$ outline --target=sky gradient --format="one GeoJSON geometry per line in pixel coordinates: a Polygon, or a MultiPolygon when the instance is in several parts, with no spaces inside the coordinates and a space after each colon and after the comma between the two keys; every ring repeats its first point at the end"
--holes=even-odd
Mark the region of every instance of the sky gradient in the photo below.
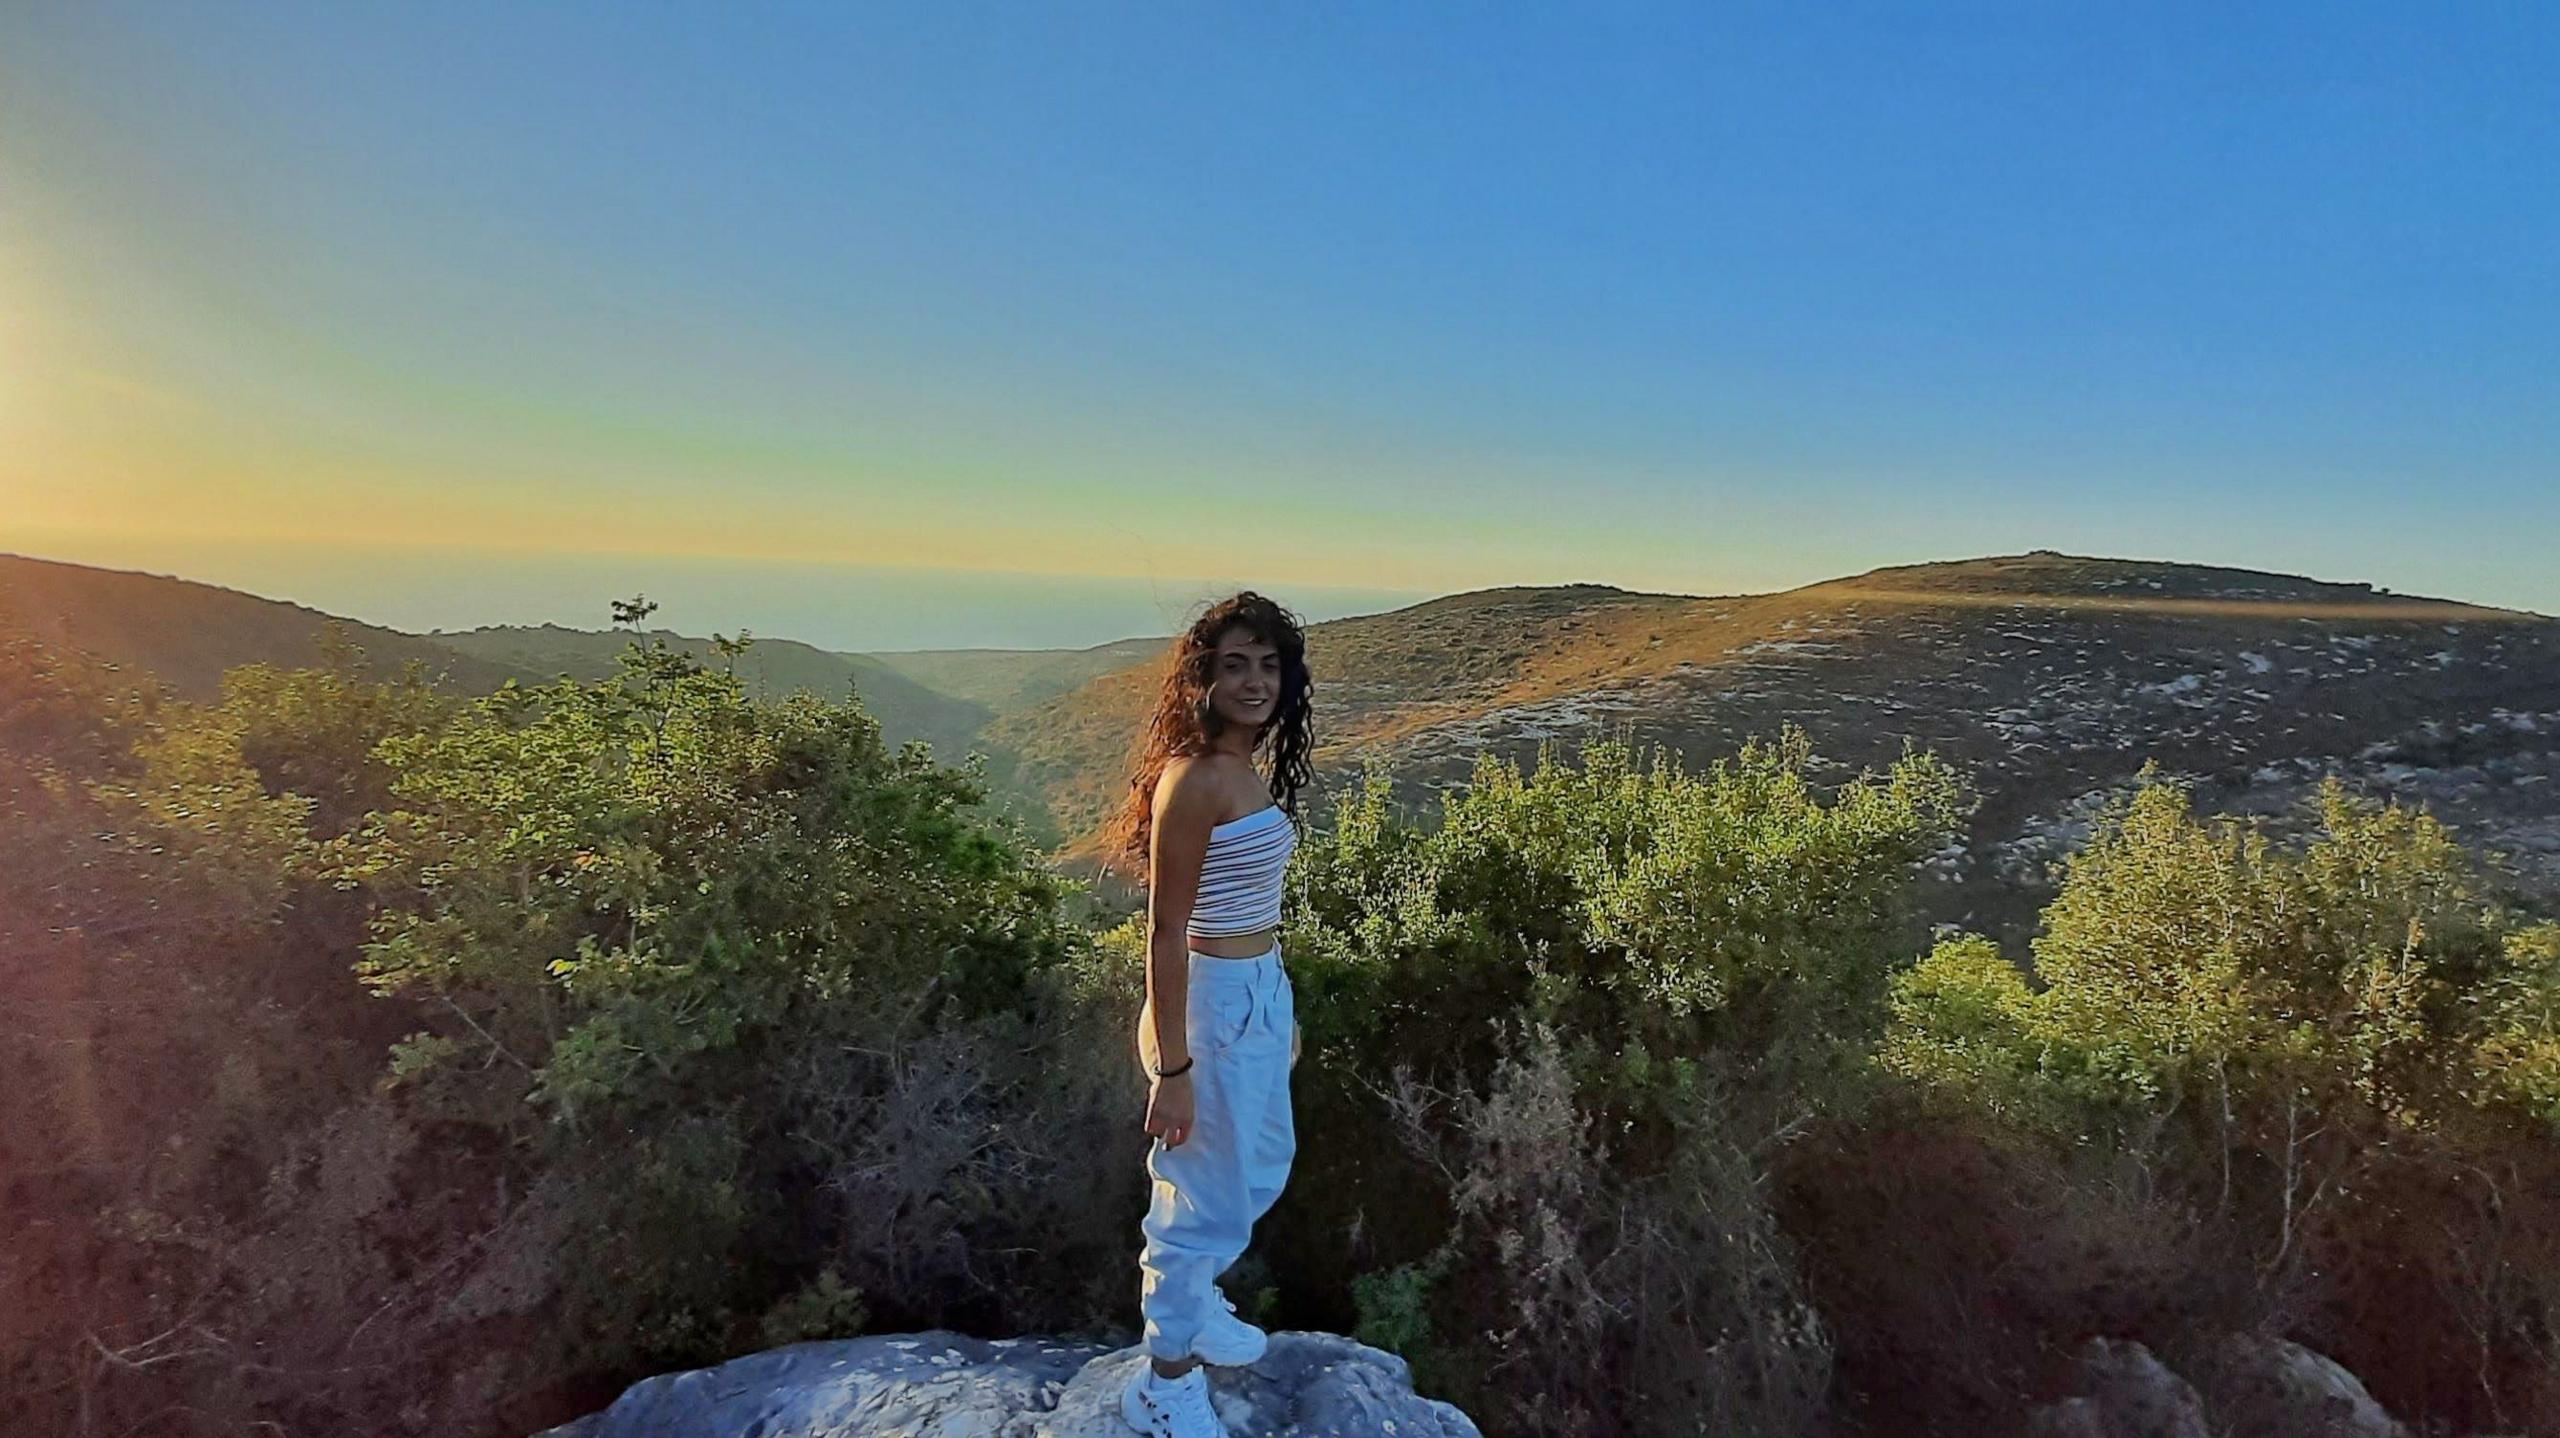
{"type": "Polygon", "coordinates": [[[0,550],[185,574],[410,628],[551,620],[597,626],[608,593],[681,593],[660,619],[849,647],[1092,642],[1163,629],[1205,593],[1250,583],[1318,618],[1490,585],[1592,581],[1701,594],[1781,588],[1879,565],[2036,548],[2243,565],[2560,613],[2560,10],[2538,5],[2087,5],[1380,7],[165,4],[17,0],[0,11],[0,550]]]}

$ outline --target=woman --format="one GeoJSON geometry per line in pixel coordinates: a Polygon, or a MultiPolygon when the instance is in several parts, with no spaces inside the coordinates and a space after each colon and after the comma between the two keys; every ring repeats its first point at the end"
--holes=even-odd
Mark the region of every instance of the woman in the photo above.
{"type": "Polygon", "coordinates": [[[1288,610],[1248,590],[1211,606],[1176,643],[1156,714],[1135,749],[1130,792],[1112,837],[1117,855],[1146,872],[1149,896],[1145,1001],[1139,1020],[1138,1052],[1151,1080],[1144,1130],[1153,1137],[1146,1162],[1152,1182],[1140,1259],[1143,1344],[1152,1360],[1134,1376],[1121,1405],[1127,1422],[1152,1438],[1224,1438],[1199,1364],[1245,1365],[1260,1359],[1268,1338],[1240,1318],[1213,1282],[1245,1250],[1253,1225],[1280,1194],[1296,1149],[1289,1080],[1299,1049],[1293,990],[1277,945],[1281,875],[1295,846],[1297,793],[1311,776],[1308,678],[1301,627],[1288,610]],[[1255,764],[1268,749],[1269,779],[1255,764]]]}

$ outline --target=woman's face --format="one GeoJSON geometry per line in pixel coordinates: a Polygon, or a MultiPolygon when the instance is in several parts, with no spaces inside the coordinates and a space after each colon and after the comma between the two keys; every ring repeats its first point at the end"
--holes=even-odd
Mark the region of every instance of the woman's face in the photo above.
{"type": "Polygon", "coordinates": [[[1282,694],[1283,669],[1280,654],[1274,646],[1256,639],[1239,627],[1226,630],[1218,641],[1213,660],[1210,706],[1230,723],[1253,729],[1259,729],[1276,714],[1282,694]]]}

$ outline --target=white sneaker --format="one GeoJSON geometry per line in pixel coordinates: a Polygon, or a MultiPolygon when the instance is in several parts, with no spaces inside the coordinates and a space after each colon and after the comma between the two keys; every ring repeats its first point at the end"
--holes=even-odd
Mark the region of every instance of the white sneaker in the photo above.
{"type": "Polygon", "coordinates": [[[1142,1356],[1136,1372],[1124,1391],[1120,1409],[1125,1422],[1149,1438],[1228,1438],[1228,1431],[1210,1404],[1206,1372],[1196,1365],[1178,1379],[1166,1380],[1156,1376],[1151,1361],[1142,1356]]]}
{"type": "Polygon", "coordinates": [[[1241,1319],[1232,1301],[1223,1290],[1212,1287],[1223,1308],[1209,1316],[1197,1330],[1190,1352],[1205,1362],[1225,1366],[1249,1365],[1260,1360],[1268,1349],[1268,1337],[1265,1332],[1241,1319]]]}

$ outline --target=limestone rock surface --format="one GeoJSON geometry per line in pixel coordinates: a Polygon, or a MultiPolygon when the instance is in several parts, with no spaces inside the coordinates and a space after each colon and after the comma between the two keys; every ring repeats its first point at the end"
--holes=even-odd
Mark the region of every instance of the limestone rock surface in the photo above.
{"type": "MultiPolygon", "coordinates": [[[[704,1369],[652,1377],[634,1385],[609,1407],[537,1438],[1126,1438],[1132,1431],[1119,1415],[1120,1392],[1146,1362],[1140,1348],[1041,1338],[989,1340],[933,1330],[785,1346],[704,1369]]],[[[1210,1368],[1212,1402],[1237,1438],[1481,1438],[1476,1425],[1456,1407],[1416,1395],[1402,1358],[1333,1334],[1275,1331],[1264,1359],[1248,1368],[1210,1368]]]]}

